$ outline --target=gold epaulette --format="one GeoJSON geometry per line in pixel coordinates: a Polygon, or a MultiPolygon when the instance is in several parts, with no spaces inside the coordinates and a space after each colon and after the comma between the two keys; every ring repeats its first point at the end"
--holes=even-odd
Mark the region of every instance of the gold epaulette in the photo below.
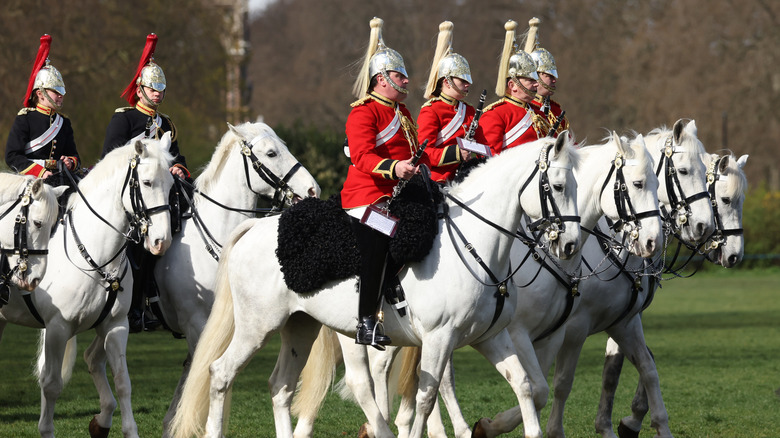
{"type": "Polygon", "coordinates": [[[367,95],[362,98],[350,104],[351,107],[356,107],[360,105],[365,104],[367,101],[372,100],[372,97],[368,95],[367,95]]]}
{"type": "Polygon", "coordinates": [[[503,97],[498,100],[490,104],[486,107],[484,108],[483,112],[486,112],[492,109],[500,104],[505,102],[505,100],[503,97]]]}
{"type": "Polygon", "coordinates": [[[131,110],[135,108],[133,107],[120,107],[122,108],[118,108],[114,111],[117,113],[125,112],[131,110]]]}
{"type": "Polygon", "coordinates": [[[166,119],[168,122],[170,127],[171,137],[171,142],[172,142],[176,141],[178,132],[173,122],[170,117],[166,114],[160,113],[158,113],[161,117],[166,119]]]}
{"type": "Polygon", "coordinates": [[[441,100],[439,97],[434,97],[430,99],[421,106],[421,108],[429,106],[431,106],[433,102],[441,100]]]}
{"type": "Polygon", "coordinates": [[[20,109],[17,115],[24,115],[30,112],[36,111],[35,110],[35,108],[29,107],[25,107],[21,109],[20,109]]]}

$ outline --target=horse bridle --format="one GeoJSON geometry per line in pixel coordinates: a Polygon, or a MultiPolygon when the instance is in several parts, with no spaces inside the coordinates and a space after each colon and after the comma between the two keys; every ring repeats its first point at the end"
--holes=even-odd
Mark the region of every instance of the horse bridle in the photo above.
{"type": "MultiPolygon", "coordinates": [[[[18,271],[24,277],[28,268],[29,255],[48,255],[48,249],[32,249],[28,247],[28,237],[27,228],[30,206],[34,200],[32,196],[32,186],[35,181],[30,181],[25,187],[23,191],[6,211],[0,214],[0,220],[7,216],[17,205],[21,205],[18,213],[15,219],[14,230],[14,248],[4,248],[0,247],[0,288],[7,288],[13,275],[18,271]],[[18,256],[18,263],[11,269],[8,258],[9,254],[18,256]]],[[[4,304],[0,300],[0,305],[4,304]]]]}
{"type": "Polygon", "coordinates": [[[265,139],[268,135],[255,137],[251,143],[240,137],[241,145],[241,152],[244,158],[244,167],[247,184],[251,191],[259,196],[261,195],[253,189],[250,180],[248,167],[250,161],[252,167],[263,180],[275,189],[272,199],[272,211],[276,211],[280,210],[285,206],[290,206],[296,194],[292,188],[288,185],[288,182],[302,165],[300,162],[295,163],[283,178],[278,177],[259,160],[251,148],[261,140],[265,139]]]}
{"type": "Polygon", "coordinates": [[[705,245],[704,251],[715,250],[726,242],[727,236],[738,236],[743,235],[743,228],[736,228],[728,229],[724,226],[718,207],[715,183],[720,179],[721,175],[719,169],[721,160],[725,157],[719,156],[711,160],[709,167],[708,165],[706,184],[716,226],[716,229],[705,245]]]}
{"type": "Polygon", "coordinates": [[[682,146],[674,144],[674,136],[672,134],[666,139],[663,151],[656,170],[656,175],[660,178],[660,174],[662,167],[666,166],[666,172],[664,172],[667,193],[672,211],[662,217],[664,221],[671,224],[672,228],[676,228],[675,225],[688,226],[688,219],[692,214],[690,204],[700,199],[704,199],[708,198],[708,194],[705,190],[685,198],[673,160],[674,153],[683,151],[682,146]],[[675,192],[675,188],[680,194],[679,198],[675,192]],[[676,213],[676,217],[672,216],[676,213]]]}

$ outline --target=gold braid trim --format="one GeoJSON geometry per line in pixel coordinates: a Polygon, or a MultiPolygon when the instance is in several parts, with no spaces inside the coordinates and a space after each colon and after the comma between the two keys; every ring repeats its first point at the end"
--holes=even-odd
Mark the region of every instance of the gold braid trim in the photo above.
{"type": "Polygon", "coordinates": [[[483,113],[491,110],[498,105],[504,102],[505,102],[506,99],[504,98],[500,98],[500,99],[490,104],[486,107],[484,108],[483,113]]]}
{"type": "Polygon", "coordinates": [[[356,107],[361,105],[372,99],[370,95],[367,95],[362,98],[350,104],[351,107],[356,107]]]}
{"type": "Polygon", "coordinates": [[[536,132],[538,137],[541,138],[547,136],[552,127],[552,125],[548,122],[546,118],[542,116],[535,112],[532,118],[533,122],[534,129],[536,132]]]}
{"type": "Polygon", "coordinates": [[[396,110],[400,118],[401,124],[401,128],[409,144],[411,153],[410,158],[415,154],[418,149],[417,126],[414,121],[410,120],[404,113],[400,111],[400,107],[396,110]]]}

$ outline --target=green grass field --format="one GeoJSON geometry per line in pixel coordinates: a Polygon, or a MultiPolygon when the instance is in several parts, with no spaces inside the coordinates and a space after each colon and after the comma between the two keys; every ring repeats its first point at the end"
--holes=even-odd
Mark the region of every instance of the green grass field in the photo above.
{"type": "MultiPolygon", "coordinates": [[[[718,270],[664,283],[655,301],[644,317],[646,339],[655,353],[665,402],[669,413],[672,432],[679,438],[724,437],[780,437],[780,271],[732,271],[718,270]]],[[[184,341],[173,339],[167,332],[131,334],[128,350],[128,360],[133,386],[134,414],[142,437],[161,436],[161,422],[179,375],[186,348],[184,341]]],[[[36,437],[41,392],[31,374],[39,331],[15,326],[7,326],[0,347],[0,438],[36,437]]],[[[278,349],[277,341],[254,358],[235,383],[229,437],[270,437],[275,436],[267,383],[278,349]]],[[[455,353],[458,396],[467,421],[474,422],[481,416],[491,416],[515,404],[510,388],[477,352],[467,348],[455,353]]],[[[599,397],[605,335],[597,335],[588,340],[581,356],[573,392],[568,402],[565,421],[569,437],[595,437],[593,421],[599,397]]],[[[73,378],[58,400],[55,418],[56,434],[60,437],[87,437],[86,426],[98,408],[98,398],[83,361],[79,358],[73,378]]],[[[315,430],[315,437],[355,436],[364,419],[359,408],[331,393],[315,430]]],[[[615,405],[614,422],[628,413],[638,375],[627,361],[615,405]]],[[[117,410],[110,436],[121,437],[120,414],[117,410]]],[[[92,339],[87,333],[79,336],[80,354],[92,339]]],[[[641,437],[653,437],[647,418],[641,437]]],[[[544,423],[549,411],[547,407],[542,413],[544,423]]]]}

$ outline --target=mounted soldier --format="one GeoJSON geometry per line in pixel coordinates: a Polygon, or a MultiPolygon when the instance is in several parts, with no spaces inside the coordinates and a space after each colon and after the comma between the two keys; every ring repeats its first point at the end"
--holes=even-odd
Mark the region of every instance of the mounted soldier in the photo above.
{"type": "Polygon", "coordinates": [[[531,56],[518,47],[515,39],[516,21],[509,20],[505,25],[506,33],[497,79],[496,94],[500,99],[487,107],[481,122],[482,133],[478,138],[490,147],[493,153],[497,154],[506,149],[536,140],[546,135],[550,128],[545,118],[530,105],[536,95],[539,80],[536,63],[531,56]]]}
{"type": "Polygon", "coordinates": [[[61,73],[51,64],[48,56],[52,39],[51,35],[43,35],[40,39],[40,44],[23,102],[24,107],[19,111],[9,134],[6,146],[6,162],[10,168],[19,173],[45,179],[47,183],[54,185],[65,185],[68,181],[55,177],[58,173],[58,169],[65,168],[72,172],[80,170],[81,162],[76,147],[71,121],[64,114],[60,113],[66,92],[61,73]]]}
{"type": "MultiPolygon", "coordinates": [[[[177,138],[177,130],[169,116],[158,111],[158,107],[164,100],[167,84],[163,69],[153,61],[158,36],[152,33],[147,36],[147,40],[134,77],[121,95],[131,106],[117,109],[111,119],[107,128],[103,148],[103,156],[135,139],[160,139],[165,132],[171,132],[171,144],[169,151],[174,159],[169,171],[174,176],[191,182],[191,175],[187,168],[185,157],[180,154],[177,138]]],[[[144,323],[145,316],[144,307],[144,294],[152,294],[154,289],[153,278],[153,269],[156,258],[150,255],[139,246],[134,246],[127,251],[131,256],[134,276],[133,301],[129,314],[130,330],[135,332],[156,327],[159,323],[151,317],[144,323]]],[[[172,205],[171,218],[174,231],[178,231],[179,216],[186,208],[186,204],[182,203],[178,195],[179,185],[175,183],[170,199],[172,205]]]]}
{"type": "MultiPolygon", "coordinates": [[[[377,322],[381,296],[381,289],[390,238],[387,230],[379,231],[363,223],[384,219],[392,221],[384,212],[396,186],[402,180],[407,180],[419,171],[419,166],[413,164],[413,156],[418,150],[416,126],[407,108],[401,103],[407,96],[408,78],[403,59],[397,51],[385,46],[382,35],[383,20],[375,18],[370,21],[371,30],[369,45],[363,62],[363,66],[353,88],[353,94],[360,99],[351,104],[352,108],[346,123],[347,149],[351,162],[341,193],[342,207],[354,218],[353,225],[361,257],[359,290],[360,294],[358,313],[359,321],[355,343],[369,345],[382,349],[391,342],[377,322]]],[[[379,312],[379,321],[383,315],[379,312]]]]}
{"type": "Polygon", "coordinates": [[[475,108],[464,101],[469,92],[472,80],[470,68],[466,59],[452,50],[452,37],[453,23],[448,20],[440,24],[438,40],[424,96],[429,100],[422,106],[417,120],[419,141],[428,140],[430,146],[425,151],[431,164],[431,179],[442,184],[452,179],[459,164],[469,158],[469,150],[461,149],[458,144],[458,139],[468,136],[476,112],[475,108]]]}
{"type": "Polygon", "coordinates": [[[558,73],[556,63],[552,54],[544,48],[539,47],[538,28],[540,20],[534,16],[529,22],[529,30],[525,47],[525,51],[531,55],[537,65],[537,71],[539,78],[538,82],[537,95],[531,103],[538,111],[542,113],[551,127],[557,126],[556,132],[551,135],[556,137],[559,133],[569,129],[569,124],[559,103],[551,99],[552,95],[556,92],[557,88],[558,73]]]}

